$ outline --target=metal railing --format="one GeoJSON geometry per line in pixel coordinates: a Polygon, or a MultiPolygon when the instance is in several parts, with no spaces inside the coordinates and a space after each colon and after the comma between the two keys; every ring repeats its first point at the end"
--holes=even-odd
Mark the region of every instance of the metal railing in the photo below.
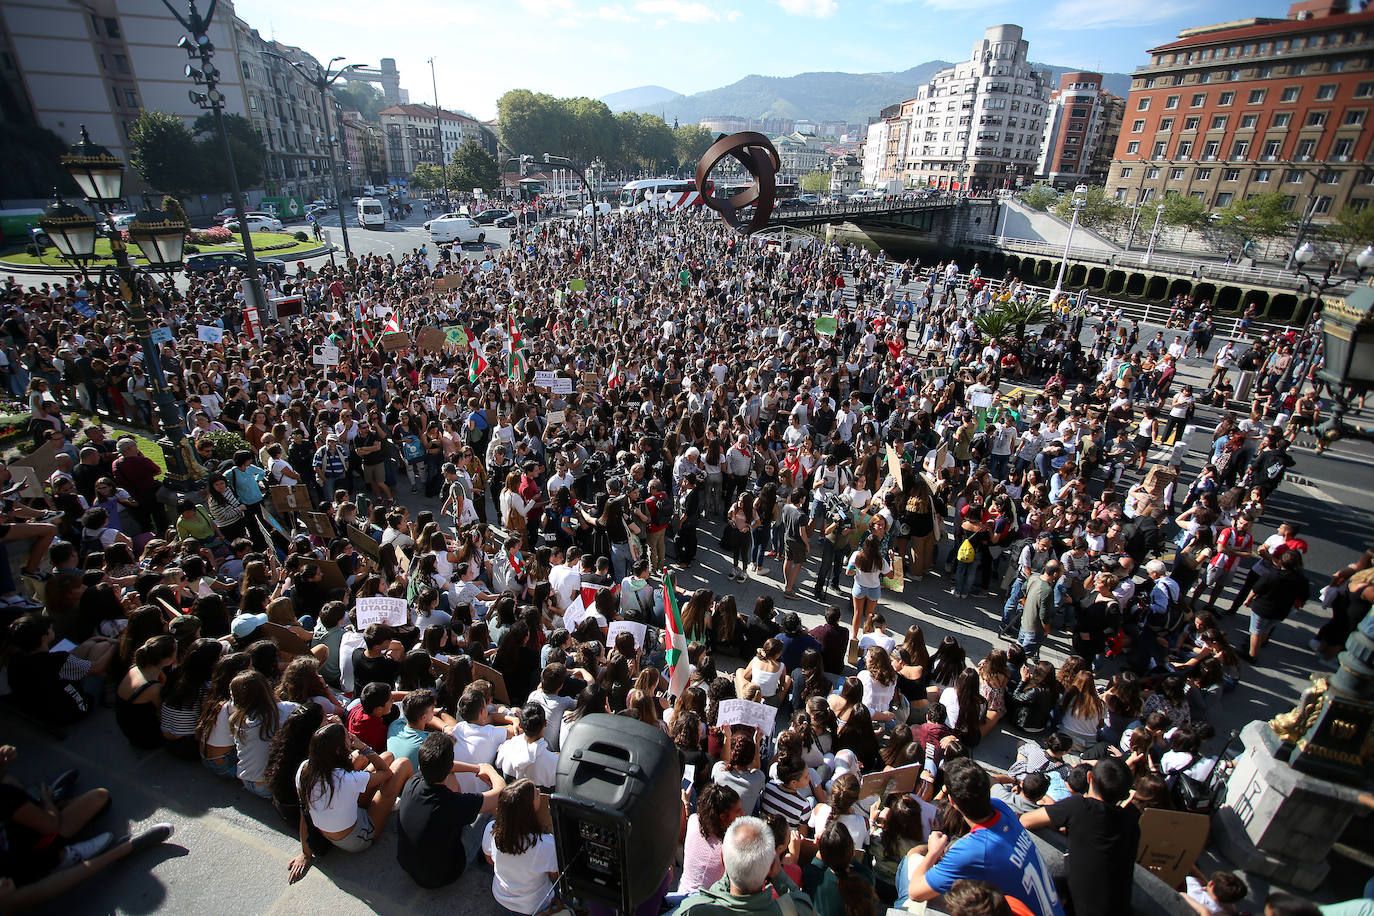
{"type": "Polygon", "coordinates": [[[866,202],[850,202],[802,207],[775,207],[769,223],[776,223],[795,219],[810,221],[842,216],[859,216],[883,213],[906,212],[945,208],[956,204],[961,198],[950,195],[940,195],[916,199],[888,198],[866,202]]]}

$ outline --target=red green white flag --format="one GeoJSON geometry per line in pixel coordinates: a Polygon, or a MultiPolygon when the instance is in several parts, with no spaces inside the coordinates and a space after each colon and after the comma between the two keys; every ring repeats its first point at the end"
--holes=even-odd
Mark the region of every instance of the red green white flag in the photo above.
{"type": "Polygon", "coordinates": [[[480,350],[473,348],[469,371],[469,381],[475,383],[486,370],[488,366],[488,364],[480,350]]]}
{"type": "Polygon", "coordinates": [[[687,638],[683,631],[679,602],[671,571],[665,573],[663,589],[665,630],[665,663],[670,673],[669,695],[680,697],[687,685],[690,666],[687,655],[687,638]]]}

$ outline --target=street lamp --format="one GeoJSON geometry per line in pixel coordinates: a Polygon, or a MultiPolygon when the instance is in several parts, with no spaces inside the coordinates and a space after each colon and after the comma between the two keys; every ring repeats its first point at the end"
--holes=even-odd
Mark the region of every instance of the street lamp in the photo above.
{"type": "MultiPolygon", "coordinates": [[[[1337,439],[1345,437],[1374,438],[1344,423],[1351,395],[1344,392],[1356,388],[1363,392],[1374,384],[1374,375],[1366,367],[1374,357],[1374,321],[1358,304],[1366,299],[1374,301],[1374,292],[1360,285],[1344,300],[1336,301],[1327,309],[1322,297],[1330,290],[1345,283],[1344,278],[1333,278],[1334,263],[1329,264],[1320,278],[1307,272],[1306,267],[1315,259],[1317,251],[1309,241],[1291,253],[1295,273],[1302,277],[1299,291],[1315,301],[1314,316],[1322,319],[1323,347],[1322,367],[1317,374],[1330,388],[1336,405],[1330,417],[1319,429],[1316,449],[1319,453],[1337,439]]],[[[1374,244],[1356,255],[1357,274],[1356,281],[1374,266],[1374,244]]],[[[1278,391],[1286,390],[1292,366],[1291,362],[1279,381],[1278,391]]]]}
{"type": "MultiPolygon", "coordinates": [[[[561,163],[565,165],[578,176],[587,192],[591,207],[592,241],[592,247],[594,251],[598,248],[597,223],[599,215],[596,197],[591,185],[587,179],[585,171],[577,165],[568,157],[558,156],[545,152],[542,157],[542,161],[546,164],[561,163]]],[[[601,164],[597,158],[590,163],[589,168],[595,169],[601,164]]]]}
{"type": "Polygon", "coordinates": [[[1143,262],[1146,266],[1150,265],[1154,249],[1158,239],[1159,233],[1159,225],[1166,208],[1165,202],[1161,202],[1157,205],[1156,212],[1156,216],[1149,240],[1147,251],[1144,257],[1143,262]]]}
{"type": "MultiPolygon", "coordinates": [[[[73,263],[83,278],[88,278],[87,263],[94,259],[96,239],[103,233],[109,241],[119,288],[106,291],[127,301],[130,323],[143,348],[145,367],[149,374],[164,433],[158,444],[163,448],[167,470],[163,482],[173,490],[189,488],[189,467],[183,455],[184,416],[167,386],[142,297],[141,281],[131,262],[121,231],[112,224],[111,209],[121,198],[124,164],[103,147],[92,142],[83,124],[80,140],[60,159],[100,219],[93,218],[60,198],[46,209],[39,225],[52,239],[63,259],[73,263]]],[[[160,209],[144,206],[130,223],[129,236],[142,251],[150,269],[170,275],[181,267],[188,224],[160,209]]]]}
{"type": "Polygon", "coordinates": [[[1061,294],[1074,233],[1081,209],[1086,203],[1087,186],[1080,184],[1074,190],[1071,204],[1072,208],[1072,214],[1071,223],[1057,277],[1055,286],[1050,296],[1050,304],[1057,302],[1061,294]]]}
{"type": "MultiPolygon", "coordinates": [[[[329,87],[340,78],[354,70],[366,68],[364,64],[351,64],[331,73],[334,63],[344,60],[344,57],[335,57],[322,69],[317,67],[314,74],[309,73],[301,63],[274,52],[264,51],[264,55],[279,59],[294,68],[305,82],[315,87],[320,94],[324,121],[324,137],[329,153],[329,166],[346,258],[352,258],[351,249],[343,203],[344,198],[338,180],[334,144],[335,138],[331,132],[329,111],[331,107],[329,87]]],[[[340,136],[344,132],[340,124],[340,136]]]]}

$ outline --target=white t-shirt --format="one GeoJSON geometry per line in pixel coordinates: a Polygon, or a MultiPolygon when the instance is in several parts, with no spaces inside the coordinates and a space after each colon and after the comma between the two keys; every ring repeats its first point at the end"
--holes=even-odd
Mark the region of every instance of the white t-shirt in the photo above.
{"type": "MultiPolygon", "coordinates": [[[[454,726],[451,735],[455,745],[455,760],[472,764],[495,764],[497,752],[507,737],[506,728],[493,725],[479,726],[460,721],[454,726]]],[[[459,774],[458,781],[463,792],[480,792],[485,791],[486,784],[480,781],[475,774],[459,774]]]]}
{"type": "MultiPolygon", "coordinates": [[[[861,813],[851,813],[838,816],[838,820],[850,833],[856,848],[861,848],[867,843],[868,835],[867,820],[861,813]]],[[[832,810],[830,805],[823,803],[814,808],[808,821],[813,836],[818,836],[824,830],[832,810]]]]}
{"type": "MultiPolygon", "coordinates": [[[[307,800],[311,820],[321,832],[336,833],[351,829],[357,821],[359,796],[366,791],[370,776],[367,770],[337,769],[331,774],[332,796],[326,784],[318,785],[307,800]]],[[[296,785],[299,793],[302,785],[303,761],[296,774],[296,785]]]]}
{"type": "MultiPolygon", "coordinates": [[[[245,722],[240,734],[235,735],[233,741],[237,750],[237,774],[241,780],[258,783],[264,780],[270,743],[275,730],[263,737],[260,719],[250,717],[245,722]]],[[[278,728],[298,706],[296,703],[282,701],[277,704],[278,728]]],[[[231,708],[233,703],[227,703],[225,708],[231,708]]]]}
{"type": "Polygon", "coordinates": [[[522,733],[504,741],[498,749],[495,761],[496,768],[509,780],[528,778],[537,786],[551,788],[555,781],[558,759],[557,755],[552,752],[543,738],[533,743],[528,742],[522,733]]]}
{"type": "Polygon", "coordinates": [[[482,852],[493,860],[494,874],[492,881],[493,898],[502,906],[517,913],[537,913],[546,906],[552,891],[552,882],[548,876],[559,871],[554,838],[551,834],[541,835],[534,845],[521,854],[511,855],[499,851],[493,842],[493,822],[487,825],[482,841],[482,852]]]}
{"type": "Polygon", "coordinates": [[[862,634],[859,640],[859,649],[861,654],[870,646],[879,646],[890,654],[895,650],[895,637],[886,632],[876,630],[871,632],[862,634]]]}
{"type": "Polygon", "coordinates": [[[882,558],[881,573],[878,568],[866,573],[856,565],[857,559],[861,556],[861,551],[854,551],[849,558],[848,565],[854,569],[854,575],[856,584],[863,588],[879,588],[881,584],[881,576],[891,573],[891,567],[886,558],[882,558]]]}
{"type": "Polygon", "coordinates": [[[858,673],[857,678],[863,687],[863,702],[871,714],[876,715],[887,711],[891,704],[896,687],[896,680],[890,685],[885,686],[877,682],[867,670],[863,670],[858,673]]]}

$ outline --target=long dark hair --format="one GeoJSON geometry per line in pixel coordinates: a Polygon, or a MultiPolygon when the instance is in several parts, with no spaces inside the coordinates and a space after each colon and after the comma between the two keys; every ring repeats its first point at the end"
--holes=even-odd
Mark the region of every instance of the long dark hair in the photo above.
{"type": "Polygon", "coordinates": [[[321,801],[328,806],[332,801],[336,786],[333,777],[334,771],[350,768],[350,762],[347,733],[342,723],[334,722],[318,728],[310,738],[307,757],[299,775],[299,796],[302,807],[308,808],[310,800],[318,790],[323,789],[321,801]]]}
{"type": "Polygon", "coordinates": [[[221,656],[212,668],[209,685],[195,733],[199,742],[205,742],[216,724],[222,704],[229,699],[230,684],[234,677],[251,667],[251,660],[246,652],[238,651],[221,656]]]}
{"type": "Polygon", "coordinates": [[[941,686],[953,686],[956,679],[966,666],[966,654],[964,649],[954,636],[946,636],[934,654],[931,672],[931,683],[941,686]]]}
{"type": "Polygon", "coordinates": [[[233,709],[229,721],[231,732],[237,739],[243,737],[252,718],[258,720],[259,738],[268,741],[279,726],[278,709],[270,682],[261,672],[251,669],[235,675],[230,685],[230,695],[233,702],[233,709]]]}
{"type": "Polygon", "coordinates": [[[493,827],[493,843],[497,850],[508,855],[519,855],[533,847],[542,834],[536,804],[539,790],[530,779],[519,779],[507,786],[500,794],[493,827]]]}
{"type": "Polygon", "coordinates": [[[821,861],[836,877],[837,886],[844,908],[844,916],[871,916],[875,913],[877,899],[873,886],[853,871],[855,848],[853,837],[844,825],[832,821],[822,832],[818,841],[818,854],[821,861]]]}
{"type": "Polygon", "coordinates": [[[324,713],[323,708],[312,702],[298,707],[286,719],[273,737],[268,754],[264,778],[277,798],[288,799],[294,795],[294,779],[300,764],[308,755],[311,738],[323,723],[324,713]]]}
{"type": "Polygon", "coordinates": [[[175,707],[184,707],[192,705],[206,687],[214,667],[224,650],[224,645],[215,639],[201,638],[194,642],[182,662],[169,673],[162,692],[163,704],[175,707]]]}

